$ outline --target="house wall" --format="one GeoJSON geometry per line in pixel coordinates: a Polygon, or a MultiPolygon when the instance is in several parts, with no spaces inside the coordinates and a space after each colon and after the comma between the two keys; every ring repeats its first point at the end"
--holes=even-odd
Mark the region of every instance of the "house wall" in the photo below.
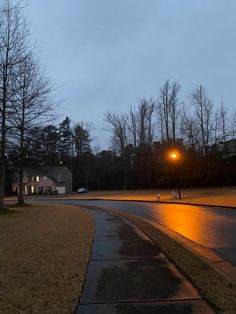
{"type": "MultiPolygon", "coordinates": [[[[49,191],[55,192],[56,188],[56,186],[54,182],[52,182],[48,177],[44,176],[39,178],[41,179],[37,182],[34,180],[29,176],[24,176],[23,183],[23,192],[25,195],[34,194],[45,194],[47,191],[48,195],[50,193],[49,191]],[[32,191],[32,186],[33,188],[34,191],[32,191]]],[[[16,180],[12,185],[12,191],[16,193],[17,191],[18,193],[19,186],[18,181],[17,183],[18,179],[17,177],[16,180]]]]}
{"type": "Polygon", "coordinates": [[[62,186],[56,186],[56,190],[58,191],[58,194],[65,194],[66,192],[66,185],[62,186]]]}
{"type": "Polygon", "coordinates": [[[66,193],[71,193],[72,191],[72,174],[68,168],[67,167],[63,167],[59,173],[57,178],[59,182],[66,182],[66,193]]]}
{"type": "Polygon", "coordinates": [[[50,188],[48,187],[51,187],[51,191],[55,193],[56,187],[55,183],[50,180],[47,176],[42,176],[39,181],[40,182],[34,182],[35,190],[36,194],[41,194],[50,193],[50,188]]]}
{"type": "MultiPolygon", "coordinates": [[[[58,180],[58,183],[54,183],[54,179],[53,181],[46,176],[48,175],[41,176],[39,177],[39,181],[36,180],[36,176],[30,176],[28,172],[24,172],[23,186],[23,193],[26,194],[33,194],[33,193],[37,194],[41,193],[44,194],[50,191],[46,191],[50,188],[52,192],[55,192],[56,188],[56,186],[61,186],[61,187],[65,186],[65,192],[67,193],[71,193],[72,191],[72,174],[68,168],[63,166],[59,172],[58,170],[58,174],[56,180],[58,180]],[[32,192],[32,188],[33,186],[33,190],[32,192]]],[[[13,176],[12,189],[13,192],[17,192],[19,187],[18,180],[18,175],[16,174],[13,176]]]]}
{"type": "MultiPolygon", "coordinates": [[[[25,172],[23,175],[23,194],[25,195],[30,194],[31,180],[31,179],[25,172]]],[[[19,181],[18,176],[14,176],[14,180],[12,184],[12,192],[13,192],[18,194],[19,186],[18,179],[19,181]]]]}

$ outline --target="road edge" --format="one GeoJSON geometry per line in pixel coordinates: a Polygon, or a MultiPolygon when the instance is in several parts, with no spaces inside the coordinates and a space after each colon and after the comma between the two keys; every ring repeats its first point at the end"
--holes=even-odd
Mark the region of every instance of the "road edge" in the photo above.
{"type": "MultiPolygon", "coordinates": [[[[178,269],[193,285],[197,289],[199,293],[217,313],[235,313],[236,309],[236,284],[230,279],[229,275],[225,274],[223,269],[218,269],[213,264],[213,260],[216,264],[225,261],[221,259],[208,250],[207,256],[204,256],[204,251],[198,252],[195,250],[197,246],[195,243],[187,239],[183,241],[179,241],[177,233],[161,225],[144,218],[117,210],[104,208],[97,206],[89,206],[89,207],[112,212],[113,213],[127,219],[136,225],[143,232],[162,250],[178,269]],[[193,243],[188,247],[188,241],[193,243]],[[210,257],[210,260],[206,259],[210,257]]],[[[200,250],[204,250],[203,246],[200,250]]]]}
{"type": "Polygon", "coordinates": [[[236,206],[220,205],[214,204],[210,204],[192,203],[181,202],[163,201],[147,200],[125,199],[118,199],[100,198],[67,198],[69,199],[64,199],[62,200],[67,200],[86,201],[116,201],[123,202],[121,201],[130,202],[142,202],[146,203],[163,204],[185,205],[198,206],[202,206],[212,208],[217,208],[222,210],[226,209],[225,210],[229,209],[230,210],[236,210],[236,206]]]}

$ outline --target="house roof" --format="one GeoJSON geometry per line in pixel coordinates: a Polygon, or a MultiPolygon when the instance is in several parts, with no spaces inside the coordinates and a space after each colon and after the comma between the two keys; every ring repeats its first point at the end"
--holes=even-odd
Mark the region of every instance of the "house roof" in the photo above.
{"type": "MultiPolygon", "coordinates": [[[[41,174],[40,170],[36,169],[28,168],[24,168],[23,173],[29,176],[29,177],[33,177],[40,176],[41,174]]],[[[18,178],[19,174],[19,173],[16,169],[12,175],[12,177],[18,178]]]]}
{"type": "Polygon", "coordinates": [[[25,168],[24,171],[26,173],[30,176],[39,176],[41,173],[41,171],[37,169],[27,168],[25,168]]]}
{"type": "Polygon", "coordinates": [[[54,166],[56,167],[51,167],[45,168],[43,174],[50,176],[56,179],[57,179],[57,177],[60,173],[64,167],[54,166]]]}
{"type": "Polygon", "coordinates": [[[42,175],[45,176],[49,178],[53,183],[57,184],[58,182],[55,178],[47,174],[42,175]]]}
{"type": "Polygon", "coordinates": [[[58,180],[58,177],[63,169],[67,169],[70,173],[70,170],[65,166],[57,166],[53,167],[47,167],[39,169],[31,168],[25,168],[24,171],[27,175],[31,177],[35,176],[39,176],[41,177],[45,175],[46,176],[53,182],[57,184],[60,182],[60,183],[64,183],[63,182],[58,180]]]}
{"type": "Polygon", "coordinates": [[[67,169],[70,172],[68,168],[64,166],[56,166],[54,167],[49,167],[44,171],[43,175],[45,175],[53,179],[55,180],[53,181],[59,182],[59,181],[62,182],[59,180],[58,179],[58,177],[63,169],[67,169]]]}

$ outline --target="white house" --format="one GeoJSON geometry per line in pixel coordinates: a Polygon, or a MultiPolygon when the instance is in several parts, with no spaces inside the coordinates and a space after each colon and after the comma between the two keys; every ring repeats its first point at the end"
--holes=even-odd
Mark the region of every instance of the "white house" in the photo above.
{"type": "MultiPolygon", "coordinates": [[[[27,168],[23,170],[23,187],[24,191],[23,191],[25,195],[36,194],[66,194],[72,192],[72,174],[69,169],[65,166],[58,166],[56,167],[49,167],[39,170],[27,168]]],[[[19,173],[15,172],[12,179],[12,191],[18,193],[19,185],[19,173]]]]}

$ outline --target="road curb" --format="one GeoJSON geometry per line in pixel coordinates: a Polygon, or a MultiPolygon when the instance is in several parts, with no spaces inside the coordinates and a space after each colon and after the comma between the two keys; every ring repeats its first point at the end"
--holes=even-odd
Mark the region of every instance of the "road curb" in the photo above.
{"type": "Polygon", "coordinates": [[[176,266],[188,279],[195,287],[199,292],[216,311],[222,313],[235,313],[236,311],[235,301],[236,295],[236,267],[227,262],[212,252],[206,252],[207,250],[202,247],[202,252],[197,252],[194,247],[195,243],[179,235],[175,232],[159,224],[153,222],[148,219],[142,218],[138,216],[130,214],[127,214],[121,211],[111,209],[111,211],[129,220],[133,223],[145,233],[157,244],[176,266]],[[209,281],[214,280],[214,288],[210,289],[206,288],[207,284],[205,281],[206,287],[204,287],[204,280],[202,281],[203,285],[199,285],[199,281],[194,278],[193,274],[183,266],[184,260],[180,260],[171,254],[171,249],[169,250],[161,245],[159,241],[155,239],[152,234],[144,229],[141,222],[143,222],[154,228],[174,242],[184,250],[186,250],[192,255],[197,263],[202,264],[202,266],[208,274],[207,279],[209,281]],[[214,289],[217,285],[219,289],[215,289],[220,291],[220,297],[217,291],[215,294],[214,289]],[[229,303],[225,309],[224,305],[225,301],[229,303]],[[179,241],[180,237],[184,238],[184,241],[179,241]],[[186,243],[192,242],[191,247],[186,243]],[[224,301],[219,301],[222,297],[224,301]]]}
{"type": "Polygon", "coordinates": [[[164,201],[146,200],[142,200],[128,199],[130,200],[122,199],[116,199],[98,198],[88,198],[86,199],[73,198],[63,199],[64,200],[68,200],[87,201],[116,201],[123,202],[121,201],[130,202],[142,202],[146,203],[163,204],[185,205],[197,206],[201,206],[213,208],[218,208],[224,210],[230,209],[231,210],[236,210],[236,206],[218,205],[210,204],[192,203],[184,203],[180,202],[164,201]]]}
{"type": "MultiPolygon", "coordinates": [[[[159,246],[160,248],[195,287],[199,292],[216,311],[218,313],[236,313],[236,271],[234,280],[231,279],[232,269],[227,269],[228,273],[225,271],[227,267],[226,262],[213,253],[199,246],[201,251],[196,250],[197,245],[193,242],[177,234],[173,231],[161,225],[144,218],[117,210],[111,209],[105,209],[101,207],[89,205],[88,207],[108,211],[121,216],[131,221],[159,246]],[[180,237],[184,238],[184,241],[179,241],[180,237]],[[187,242],[192,242],[189,246],[187,242]],[[208,251],[206,256],[206,251],[208,251]]],[[[231,265],[235,271],[236,267],[231,265]]]]}
{"type": "Polygon", "coordinates": [[[184,247],[189,250],[198,257],[202,258],[209,266],[213,268],[223,276],[230,282],[236,285],[236,267],[215,253],[211,250],[204,247],[190,240],[176,232],[161,224],[160,223],[154,222],[149,219],[141,217],[136,215],[123,213],[122,211],[116,210],[111,209],[111,211],[117,213],[117,214],[129,219],[128,216],[132,216],[136,219],[142,220],[156,228],[161,232],[165,233],[168,236],[184,247]]]}

